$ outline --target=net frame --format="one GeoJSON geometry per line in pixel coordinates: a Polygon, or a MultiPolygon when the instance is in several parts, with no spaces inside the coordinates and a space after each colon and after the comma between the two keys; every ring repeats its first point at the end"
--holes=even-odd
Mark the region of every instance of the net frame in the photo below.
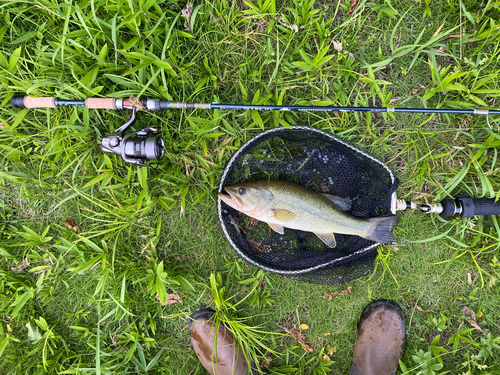
{"type": "MultiPolygon", "coordinates": [[[[224,233],[232,248],[236,251],[237,255],[250,264],[265,271],[274,273],[288,277],[301,279],[312,282],[331,284],[331,282],[314,281],[314,276],[312,281],[306,276],[316,272],[321,273],[322,270],[328,269],[337,265],[359,257],[370,252],[381,244],[379,243],[374,243],[345,256],[336,258],[321,264],[313,266],[290,270],[274,267],[270,267],[254,259],[250,256],[236,244],[232,237],[227,223],[223,216],[223,207],[222,200],[218,199],[217,205],[219,221],[224,233]]],[[[392,184],[397,184],[397,180],[391,170],[381,161],[367,152],[342,139],[324,131],[310,127],[304,126],[293,126],[290,128],[280,127],[271,129],[258,134],[241,146],[228,162],[224,170],[219,187],[219,192],[223,192],[229,174],[232,170],[236,162],[264,138],[280,133],[294,131],[307,131],[349,148],[353,153],[358,154],[381,166],[387,173],[390,177],[392,184]]],[[[396,209],[396,191],[393,191],[390,198],[390,212],[395,215],[396,209]]],[[[317,278],[322,278],[319,274],[317,278]]]]}

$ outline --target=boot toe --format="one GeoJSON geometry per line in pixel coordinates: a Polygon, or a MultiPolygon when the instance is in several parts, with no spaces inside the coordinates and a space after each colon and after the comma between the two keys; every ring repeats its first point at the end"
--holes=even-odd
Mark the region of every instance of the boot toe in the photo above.
{"type": "Polygon", "coordinates": [[[191,315],[191,320],[189,323],[189,329],[191,337],[191,342],[197,356],[204,367],[212,375],[246,375],[248,372],[248,365],[245,359],[242,351],[232,333],[221,324],[217,327],[213,319],[215,311],[208,309],[202,309],[191,315]]]}
{"type": "Polygon", "coordinates": [[[358,323],[358,336],[354,350],[353,363],[350,374],[353,375],[390,375],[396,372],[404,347],[406,338],[404,314],[399,306],[394,301],[380,300],[372,303],[365,308],[358,323]]]}

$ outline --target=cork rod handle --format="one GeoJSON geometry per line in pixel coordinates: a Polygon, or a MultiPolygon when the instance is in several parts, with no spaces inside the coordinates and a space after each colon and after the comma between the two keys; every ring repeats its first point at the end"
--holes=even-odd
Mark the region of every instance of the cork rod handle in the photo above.
{"type": "Polygon", "coordinates": [[[12,106],[16,108],[56,108],[60,106],[84,106],[90,109],[117,109],[116,103],[117,99],[113,98],[88,98],[84,100],[66,100],[53,97],[41,97],[19,96],[13,96],[10,101],[12,106]]]}

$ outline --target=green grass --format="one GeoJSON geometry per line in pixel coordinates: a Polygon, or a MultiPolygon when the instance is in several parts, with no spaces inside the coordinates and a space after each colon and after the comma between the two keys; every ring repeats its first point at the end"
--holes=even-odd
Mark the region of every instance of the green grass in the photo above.
{"type": "Polygon", "coordinates": [[[113,1],[95,0],[66,3],[42,0],[33,2],[5,2],[0,4],[0,221],[0,372],[7,374],[120,373],[205,374],[190,345],[187,316],[202,307],[217,307],[233,324],[259,327],[255,337],[275,353],[257,352],[265,373],[349,373],[359,314],[370,301],[380,298],[393,299],[401,305],[407,318],[408,339],[400,370],[409,374],[500,374],[499,224],[497,217],[443,219],[410,211],[402,213],[396,231],[398,244],[380,247],[375,272],[370,276],[339,286],[319,286],[265,274],[239,260],[222,233],[216,215],[216,191],[224,166],[234,151],[258,132],[272,127],[304,124],[336,133],[385,161],[401,181],[398,191],[400,198],[432,201],[462,193],[477,197],[499,197],[500,178],[497,160],[500,136],[490,131],[484,116],[397,114],[183,111],[140,113],[136,129],[157,125],[166,144],[166,155],[157,170],[129,166],[117,157],[102,154],[98,146],[102,137],[128,120],[129,112],[68,108],[53,110],[21,110],[10,107],[9,98],[15,94],[69,98],[142,96],[177,101],[268,104],[366,105],[412,107],[496,108],[499,94],[499,4],[495,1],[361,1],[349,16],[350,2],[254,0],[250,2],[196,1],[189,22],[180,16],[185,3],[173,1],[113,1]],[[315,350],[309,354],[284,332],[284,328],[299,330],[306,323],[305,342],[315,350]],[[468,323],[462,310],[465,305],[474,311],[484,335],[468,323]],[[162,307],[155,295],[164,300],[167,293],[179,294],[183,302],[162,307]],[[353,293],[327,300],[326,293],[345,290],[352,285],[353,293]],[[80,234],[63,225],[68,215],[82,228],[80,234]],[[213,292],[224,287],[227,300],[219,303],[213,292]],[[211,273],[222,278],[215,290],[210,284],[211,273]],[[434,312],[417,311],[408,300],[434,312]],[[342,43],[342,51],[335,50],[333,42],[342,43]]]}

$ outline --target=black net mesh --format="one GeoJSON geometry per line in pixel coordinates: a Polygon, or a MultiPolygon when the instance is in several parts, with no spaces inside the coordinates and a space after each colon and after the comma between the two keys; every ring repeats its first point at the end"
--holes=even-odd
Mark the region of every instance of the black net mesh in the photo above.
{"type": "MultiPolygon", "coordinates": [[[[232,158],[226,167],[220,187],[220,192],[226,186],[249,181],[268,179],[294,182],[315,191],[352,199],[351,215],[366,218],[392,215],[391,210],[392,196],[397,187],[397,182],[388,168],[374,157],[345,141],[315,129],[306,127],[294,127],[290,129],[279,128],[264,132],[243,145],[232,158]]],[[[377,243],[357,236],[336,234],[337,246],[332,249],[327,246],[314,234],[285,228],[283,236],[272,230],[267,224],[248,217],[219,200],[218,204],[220,221],[227,238],[240,257],[259,268],[293,278],[315,283],[330,285],[342,283],[372,273],[376,252],[377,243]]]]}

